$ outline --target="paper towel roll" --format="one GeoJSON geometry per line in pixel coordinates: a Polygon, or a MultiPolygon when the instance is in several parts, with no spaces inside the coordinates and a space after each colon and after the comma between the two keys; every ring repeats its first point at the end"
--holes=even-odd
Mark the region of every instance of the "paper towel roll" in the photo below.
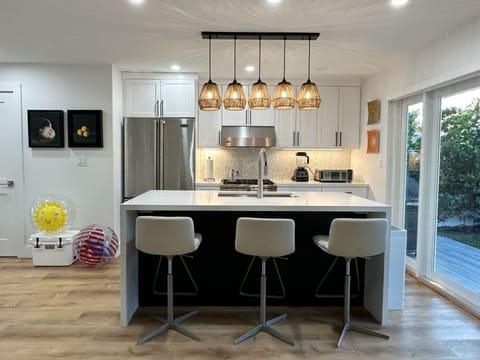
{"type": "Polygon", "coordinates": [[[212,160],[209,156],[207,160],[206,159],[205,170],[205,180],[209,181],[213,181],[214,180],[213,175],[213,158],[212,160]]]}

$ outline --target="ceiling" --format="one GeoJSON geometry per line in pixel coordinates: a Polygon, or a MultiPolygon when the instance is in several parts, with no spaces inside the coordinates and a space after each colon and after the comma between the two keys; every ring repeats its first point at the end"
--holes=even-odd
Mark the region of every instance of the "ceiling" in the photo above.
{"type": "MultiPolygon", "coordinates": [[[[125,70],[143,70],[169,72],[172,64],[181,65],[181,72],[197,72],[202,79],[208,76],[208,40],[201,40],[201,31],[321,32],[318,40],[312,41],[312,79],[340,76],[364,77],[377,71],[403,56],[423,47],[430,42],[480,14],[480,0],[412,0],[403,8],[392,8],[387,0],[286,0],[274,6],[265,0],[147,0],[143,6],[132,6],[125,0],[0,0],[0,63],[89,63],[116,64],[125,70]]],[[[231,79],[233,74],[233,40],[212,40],[212,79],[231,79]]],[[[281,80],[283,68],[283,41],[262,41],[262,78],[281,80]]],[[[286,79],[305,79],[307,70],[308,41],[287,41],[286,79]]],[[[254,40],[238,40],[237,45],[237,79],[256,79],[258,70],[246,74],[245,65],[258,65],[258,42],[254,40]]]]}

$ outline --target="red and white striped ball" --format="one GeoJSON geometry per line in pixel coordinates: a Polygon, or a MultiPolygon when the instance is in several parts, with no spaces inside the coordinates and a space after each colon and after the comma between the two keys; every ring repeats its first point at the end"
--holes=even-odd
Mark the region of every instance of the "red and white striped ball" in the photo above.
{"type": "Polygon", "coordinates": [[[74,247],[79,260],[86,265],[97,265],[108,258],[112,258],[116,256],[119,244],[118,238],[115,232],[110,227],[97,224],[93,224],[82,229],[74,238],[74,247]]]}

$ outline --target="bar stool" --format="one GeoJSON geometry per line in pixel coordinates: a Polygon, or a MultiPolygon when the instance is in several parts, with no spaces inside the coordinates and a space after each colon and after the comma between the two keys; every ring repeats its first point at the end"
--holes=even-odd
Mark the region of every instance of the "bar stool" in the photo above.
{"type": "Polygon", "coordinates": [[[344,317],[343,322],[331,319],[312,317],[310,318],[342,328],[337,344],[339,348],[348,330],[352,330],[369,335],[389,339],[388,335],[352,324],[350,317],[350,261],[358,257],[366,258],[383,253],[385,250],[388,233],[388,219],[359,219],[337,218],[332,221],[328,236],[322,235],[313,236],[313,242],[325,252],[331,255],[345,258],[346,264],[344,287],[344,317]]]}
{"type": "MultiPolygon", "coordinates": [[[[136,248],[141,251],[148,254],[160,256],[153,285],[153,292],[156,294],[166,294],[164,293],[156,292],[155,288],[160,268],[161,261],[163,256],[167,257],[168,261],[167,288],[167,319],[157,318],[164,324],[136,342],[141,345],[169,329],[172,329],[182,334],[195,340],[199,341],[199,338],[179,324],[199,312],[195,310],[183,315],[175,319],[173,309],[173,284],[172,261],[174,256],[187,254],[197,250],[201,242],[202,238],[201,234],[194,233],[194,227],[193,220],[188,217],[139,216],[136,220],[136,248]]],[[[198,292],[197,286],[183,258],[184,257],[180,257],[189,277],[198,292]]],[[[190,295],[196,294],[196,292],[187,294],[190,295]]],[[[181,293],[185,295],[188,293],[181,293]]]]}
{"type": "MultiPolygon", "coordinates": [[[[235,250],[239,252],[248,255],[260,258],[261,263],[260,304],[260,321],[256,326],[235,340],[234,343],[236,345],[254,336],[258,333],[264,331],[294,347],[295,342],[271,327],[273,325],[286,318],[288,314],[282,314],[270,320],[266,320],[266,262],[268,258],[281,257],[295,252],[295,225],[293,220],[289,219],[244,218],[238,218],[236,226],[235,250]]],[[[251,262],[247,272],[247,274],[251,266],[251,262]]]]}

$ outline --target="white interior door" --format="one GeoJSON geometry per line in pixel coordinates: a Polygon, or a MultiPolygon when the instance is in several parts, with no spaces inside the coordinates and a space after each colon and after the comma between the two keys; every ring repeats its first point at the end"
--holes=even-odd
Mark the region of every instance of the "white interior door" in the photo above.
{"type": "Polygon", "coordinates": [[[2,130],[0,133],[0,256],[15,256],[19,255],[24,243],[24,222],[22,202],[23,196],[22,190],[23,186],[22,170],[21,103],[20,85],[0,83],[0,122],[2,130]]]}

